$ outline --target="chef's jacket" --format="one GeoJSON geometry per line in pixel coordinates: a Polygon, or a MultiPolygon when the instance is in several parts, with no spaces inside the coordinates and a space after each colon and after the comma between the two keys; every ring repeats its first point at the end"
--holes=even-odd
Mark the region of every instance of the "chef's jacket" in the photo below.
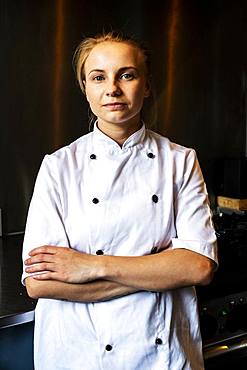
{"type": "MultiPolygon", "coordinates": [[[[98,129],[96,124],[94,131],[80,138],[71,144],[44,158],[37,179],[29,210],[23,248],[23,260],[27,258],[30,250],[41,245],[68,246],[84,253],[123,256],[138,256],[161,252],[165,248],[184,248],[194,251],[217,261],[215,233],[211,221],[206,189],[196,156],[195,151],[173,143],[166,138],[143,127],[128,138],[121,147],[98,129]]],[[[197,302],[194,286],[158,292],[143,291],[100,303],[82,303],[51,299],[39,299],[36,307],[34,353],[36,370],[202,370],[203,366],[201,339],[198,319],[197,302]]],[[[24,271],[23,280],[28,275],[24,271]]]]}

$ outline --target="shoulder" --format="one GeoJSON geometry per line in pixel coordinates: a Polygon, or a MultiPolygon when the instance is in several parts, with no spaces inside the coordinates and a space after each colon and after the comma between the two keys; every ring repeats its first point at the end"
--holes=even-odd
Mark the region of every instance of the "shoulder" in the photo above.
{"type": "Polygon", "coordinates": [[[147,136],[148,138],[151,142],[152,144],[157,146],[157,150],[165,155],[170,157],[170,159],[172,158],[176,161],[182,160],[183,161],[187,159],[194,158],[196,157],[196,153],[194,149],[179,144],[171,141],[170,139],[156,132],[147,129],[147,136]]]}
{"type": "Polygon", "coordinates": [[[85,157],[86,153],[90,151],[91,145],[91,140],[92,132],[82,136],[68,145],[61,148],[50,154],[46,154],[43,161],[43,165],[46,165],[50,167],[55,167],[60,168],[65,170],[67,168],[71,166],[75,166],[77,164],[82,162],[81,159],[85,157]]]}
{"type": "Polygon", "coordinates": [[[43,159],[36,179],[36,184],[41,184],[45,183],[53,186],[55,184],[67,182],[72,178],[75,173],[79,173],[82,169],[84,165],[85,161],[84,160],[89,153],[91,146],[91,132],[79,138],[70,144],[61,148],[50,154],[46,154],[43,159]]]}
{"type": "Polygon", "coordinates": [[[48,156],[52,158],[62,159],[63,158],[69,156],[75,156],[88,150],[89,145],[91,141],[92,132],[82,136],[71,143],[61,148],[49,155],[48,156]]]}

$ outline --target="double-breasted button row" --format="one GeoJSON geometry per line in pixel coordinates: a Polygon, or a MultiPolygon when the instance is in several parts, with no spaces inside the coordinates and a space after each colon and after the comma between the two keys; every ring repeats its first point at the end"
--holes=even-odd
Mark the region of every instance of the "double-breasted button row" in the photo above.
{"type": "MultiPolygon", "coordinates": [[[[155,344],[158,345],[163,344],[163,342],[161,338],[156,338],[155,340],[155,344]]],[[[109,352],[112,351],[112,346],[111,344],[107,344],[105,347],[105,350],[109,352]]]]}
{"type": "MultiPolygon", "coordinates": [[[[154,203],[158,203],[159,199],[157,195],[155,194],[153,195],[152,196],[152,200],[154,203]]],[[[95,197],[95,198],[92,199],[92,201],[94,204],[98,204],[99,203],[99,199],[95,197]]],[[[153,158],[155,157],[153,153],[152,152],[148,152],[150,153],[147,153],[147,155],[149,158],[153,158]]],[[[90,160],[91,159],[93,160],[97,158],[95,154],[93,152],[90,156],[90,160]]]]}
{"type": "MultiPolygon", "coordinates": [[[[158,337],[158,338],[155,339],[155,343],[156,345],[160,345],[164,343],[163,342],[162,339],[158,337]]],[[[112,345],[108,344],[105,346],[105,350],[109,352],[110,351],[113,349],[112,345]]]]}
{"type": "MultiPolygon", "coordinates": [[[[147,155],[147,157],[151,159],[155,158],[155,156],[152,152],[148,152],[147,155]]],[[[93,153],[91,154],[90,155],[90,159],[95,159],[98,157],[93,153]]]]}
{"type": "MultiPolygon", "coordinates": [[[[152,201],[155,203],[158,203],[159,199],[157,195],[155,193],[152,197],[152,201]]],[[[99,203],[99,199],[97,198],[93,198],[92,201],[94,204],[98,204],[99,203]]]]}

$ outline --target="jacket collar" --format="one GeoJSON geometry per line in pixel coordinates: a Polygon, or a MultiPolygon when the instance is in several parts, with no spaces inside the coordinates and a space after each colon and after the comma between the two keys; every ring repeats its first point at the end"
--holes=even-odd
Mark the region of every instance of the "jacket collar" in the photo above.
{"type": "Polygon", "coordinates": [[[146,131],[144,122],[141,128],[128,137],[123,144],[121,148],[118,143],[105,134],[99,129],[97,125],[97,120],[94,125],[93,135],[94,143],[100,145],[107,146],[112,148],[125,149],[133,147],[139,144],[143,144],[143,143],[145,136],[146,131]]]}

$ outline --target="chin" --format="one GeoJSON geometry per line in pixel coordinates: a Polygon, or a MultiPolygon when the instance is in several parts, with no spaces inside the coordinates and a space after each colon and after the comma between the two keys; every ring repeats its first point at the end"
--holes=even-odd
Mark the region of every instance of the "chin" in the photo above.
{"type": "Polygon", "coordinates": [[[105,123],[115,125],[121,125],[121,126],[126,124],[127,126],[129,123],[140,124],[138,123],[142,120],[141,119],[139,114],[136,115],[117,117],[118,116],[112,117],[99,117],[99,118],[103,124],[105,121],[105,123]]]}

